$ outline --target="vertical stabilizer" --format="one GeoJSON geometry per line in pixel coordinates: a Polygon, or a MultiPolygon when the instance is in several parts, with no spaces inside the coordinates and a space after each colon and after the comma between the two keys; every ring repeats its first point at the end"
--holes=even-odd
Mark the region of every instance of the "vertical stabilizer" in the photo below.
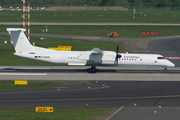
{"type": "Polygon", "coordinates": [[[24,32],[26,31],[26,29],[18,28],[7,28],[7,31],[9,31],[10,36],[13,42],[13,43],[16,53],[32,52],[35,52],[34,48],[29,41],[26,36],[24,32]]]}

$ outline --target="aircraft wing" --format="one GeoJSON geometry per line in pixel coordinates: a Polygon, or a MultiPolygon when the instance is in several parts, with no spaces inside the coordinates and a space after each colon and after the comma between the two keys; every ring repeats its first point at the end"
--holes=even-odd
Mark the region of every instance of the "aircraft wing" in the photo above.
{"type": "Polygon", "coordinates": [[[103,54],[103,51],[101,49],[97,48],[93,48],[91,51],[91,54],[103,54]]]}
{"type": "Polygon", "coordinates": [[[103,53],[104,52],[100,49],[98,48],[94,48],[90,51],[87,51],[83,53],[79,56],[76,58],[83,60],[89,60],[90,55],[102,55],[103,53]]]}

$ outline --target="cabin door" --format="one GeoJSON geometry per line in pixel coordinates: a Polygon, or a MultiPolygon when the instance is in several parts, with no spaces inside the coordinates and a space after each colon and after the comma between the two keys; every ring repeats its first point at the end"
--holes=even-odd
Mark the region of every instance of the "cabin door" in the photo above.
{"type": "Polygon", "coordinates": [[[63,63],[65,62],[65,56],[60,56],[60,62],[63,63]]]}

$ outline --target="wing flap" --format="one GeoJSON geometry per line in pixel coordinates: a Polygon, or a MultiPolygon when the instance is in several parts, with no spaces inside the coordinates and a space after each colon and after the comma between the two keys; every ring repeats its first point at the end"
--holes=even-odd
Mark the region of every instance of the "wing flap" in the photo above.
{"type": "Polygon", "coordinates": [[[76,65],[83,66],[87,64],[85,63],[68,63],[68,65],[76,65]]]}

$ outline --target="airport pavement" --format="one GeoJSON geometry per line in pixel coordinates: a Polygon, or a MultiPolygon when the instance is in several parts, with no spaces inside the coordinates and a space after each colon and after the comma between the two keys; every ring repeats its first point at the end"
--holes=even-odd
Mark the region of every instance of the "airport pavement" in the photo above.
{"type": "Polygon", "coordinates": [[[179,106],[180,94],[180,82],[171,82],[161,81],[163,82],[157,81],[152,82],[144,81],[119,81],[121,82],[113,81],[99,81],[97,84],[96,81],[88,81],[92,83],[88,85],[76,86],[50,87],[48,88],[38,88],[18,90],[4,90],[0,92],[0,110],[23,110],[34,109],[39,106],[50,106],[55,108],[53,109],[68,108],[83,108],[106,107],[119,107],[123,106],[128,107],[133,107],[135,102],[137,105],[137,107],[157,107],[161,105],[163,107],[172,107],[179,106]],[[105,86],[102,85],[105,84],[105,86]]]}
{"type": "Polygon", "coordinates": [[[122,110],[118,111],[119,112],[110,118],[105,120],[178,120],[180,119],[180,115],[179,114],[180,108],[178,107],[163,107],[163,106],[159,108],[159,106],[155,106],[157,107],[124,107],[120,109],[122,110]]]}
{"type": "Polygon", "coordinates": [[[91,71],[89,66],[78,66],[80,67],[72,66],[46,66],[42,67],[38,66],[38,68],[35,66],[9,66],[11,67],[5,66],[1,66],[0,69],[0,80],[51,80],[69,80],[74,81],[79,80],[83,81],[90,80],[97,80],[101,81],[103,80],[110,81],[114,80],[115,81],[180,81],[179,77],[180,75],[180,68],[178,67],[168,68],[168,71],[166,72],[163,71],[164,68],[158,67],[121,67],[123,66],[115,67],[97,67],[97,71],[95,73],[91,71]]]}

